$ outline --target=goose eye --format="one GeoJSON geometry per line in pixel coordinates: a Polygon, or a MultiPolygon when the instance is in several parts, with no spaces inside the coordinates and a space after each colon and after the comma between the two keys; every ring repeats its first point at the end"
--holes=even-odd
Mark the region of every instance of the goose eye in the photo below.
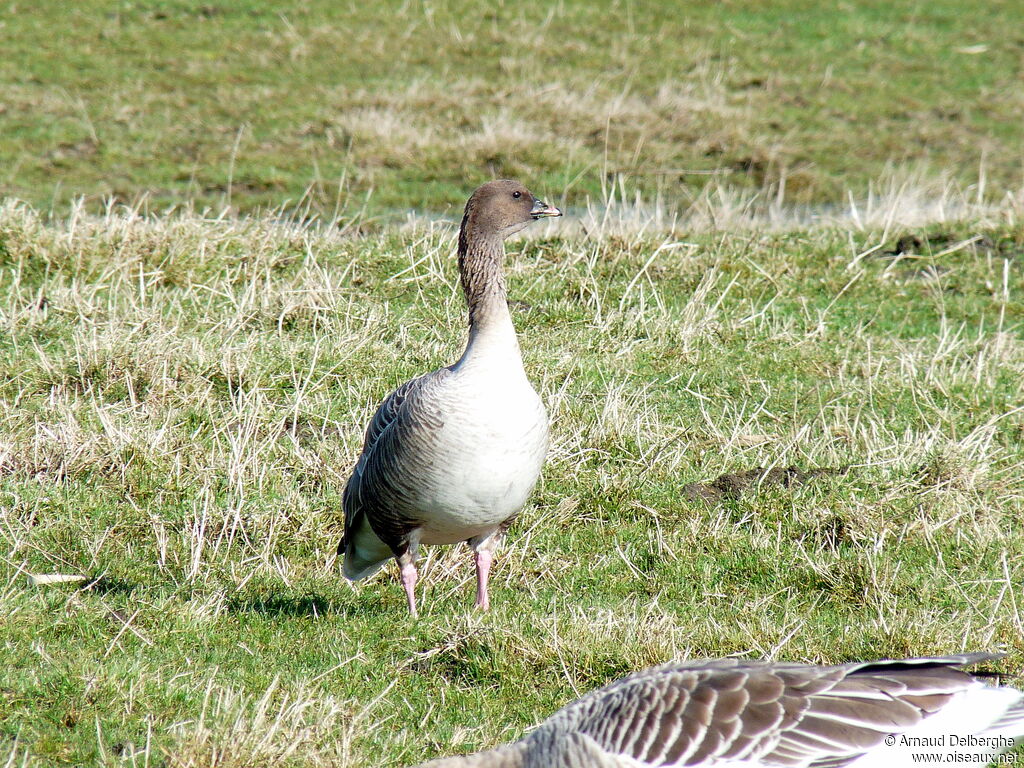
{"type": "Polygon", "coordinates": [[[521,197],[521,192],[519,191],[514,191],[512,196],[517,199],[521,197]]]}

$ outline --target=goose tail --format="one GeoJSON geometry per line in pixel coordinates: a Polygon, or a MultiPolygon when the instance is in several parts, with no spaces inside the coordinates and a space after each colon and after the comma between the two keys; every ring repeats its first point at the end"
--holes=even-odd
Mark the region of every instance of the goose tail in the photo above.
{"type": "Polygon", "coordinates": [[[878,747],[852,763],[851,768],[886,768],[893,765],[909,765],[922,759],[943,763],[959,762],[979,765],[997,761],[999,755],[1019,743],[1024,736],[1024,692],[1008,686],[995,686],[978,681],[953,697],[947,705],[912,729],[890,736],[892,747],[878,747]]]}
{"type": "Polygon", "coordinates": [[[379,570],[394,556],[392,550],[377,537],[366,523],[363,517],[359,523],[347,531],[339,543],[337,551],[339,557],[343,557],[343,576],[352,581],[356,581],[369,577],[379,570]]]}

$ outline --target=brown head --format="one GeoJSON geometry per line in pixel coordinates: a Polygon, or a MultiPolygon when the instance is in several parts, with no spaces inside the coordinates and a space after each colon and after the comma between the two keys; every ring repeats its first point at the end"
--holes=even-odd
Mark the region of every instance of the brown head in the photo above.
{"type": "Polygon", "coordinates": [[[474,240],[488,241],[493,239],[502,240],[525,227],[531,222],[540,218],[562,216],[562,211],[537,199],[523,184],[513,180],[497,180],[486,183],[475,190],[467,203],[460,231],[459,248],[464,252],[474,240]]]}

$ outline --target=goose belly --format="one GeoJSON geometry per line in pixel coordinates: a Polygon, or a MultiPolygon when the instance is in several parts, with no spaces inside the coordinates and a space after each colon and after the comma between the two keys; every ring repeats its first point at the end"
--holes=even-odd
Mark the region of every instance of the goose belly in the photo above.
{"type": "Polygon", "coordinates": [[[538,478],[547,448],[547,419],[539,399],[531,390],[533,397],[521,404],[505,402],[504,408],[483,410],[461,414],[461,418],[448,420],[435,436],[434,450],[416,501],[417,517],[425,522],[420,532],[423,544],[449,544],[489,533],[523,507],[538,478]]]}

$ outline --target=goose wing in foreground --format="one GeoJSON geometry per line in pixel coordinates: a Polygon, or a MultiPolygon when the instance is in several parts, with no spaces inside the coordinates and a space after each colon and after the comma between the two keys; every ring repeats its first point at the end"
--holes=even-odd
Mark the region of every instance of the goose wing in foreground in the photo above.
{"type": "Polygon", "coordinates": [[[451,758],[428,764],[432,768],[641,768],[657,766],[785,766],[791,768],[861,768],[911,764],[911,753],[977,752],[976,763],[1001,752],[1024,733],[1024,694],[1014,688],[990,686],[958,667],[999,657],[984,653],[831,666],[747,662],[730,659],[670,664],[636,673],[590,694],[559,711],[518,743],[464,758],[451,758]],[[953,736],[976,737],[970,744],[953,744],[953,736]],[[945,734],[940,745],[928,741],[945,734]]]}

